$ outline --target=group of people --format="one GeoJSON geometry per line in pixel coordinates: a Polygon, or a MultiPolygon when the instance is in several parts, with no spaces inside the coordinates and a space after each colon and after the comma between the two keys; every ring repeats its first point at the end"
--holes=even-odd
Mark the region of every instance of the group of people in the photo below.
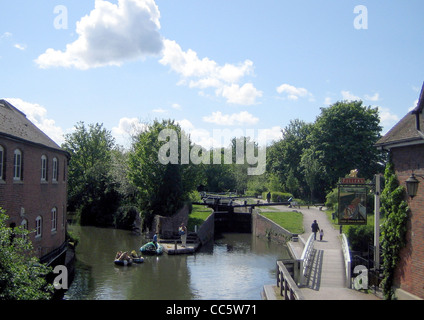
{"type": "Polygon", "coordinates": [[[324,233],[323,229],[320,229],[318,224],[316,220],[315,219],[311,226],[312,231],[314,234],[314,240],[316,240],[316,235],[318,231],[320,236],[320,241],[322,241],[324,234],[324,233]]]}
{"type": "Polygon", "coordinates": [[[115,260],[124,261],[131,261],[136,258],[138,258],[137,254],[136,253],[134,249],[131,253],[129,253],[125,251],[118,251],[116,255],[115,260]]]}

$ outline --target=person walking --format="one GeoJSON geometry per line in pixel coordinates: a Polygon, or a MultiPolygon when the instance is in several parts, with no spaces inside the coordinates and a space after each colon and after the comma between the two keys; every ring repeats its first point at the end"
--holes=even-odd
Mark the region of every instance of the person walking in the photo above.
{"type": "Polygon", "coordinates": [[[323,229],[321,229],[320,232],[320,241],[322,241],[324,233],[323,229]]]}
{"type": "Polygon", "coordinates": [[[320,229],[318,224],[316,220],[315,219],[311,226],[312,231],[314,234],[314,240],[316,240],[316,234],[320,229]]]}

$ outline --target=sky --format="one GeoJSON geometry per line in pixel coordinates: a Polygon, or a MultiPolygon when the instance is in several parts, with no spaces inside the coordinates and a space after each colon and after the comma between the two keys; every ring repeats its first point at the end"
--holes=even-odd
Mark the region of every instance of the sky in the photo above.
{"type": "Polygon", "coordinates": [[[362,100],[365,106],[379,107],[383,135],[417,104],[424,78],[424,2],[420,0],[369,1],[365,0],[300,0],[294,1],[272,0],[44,0],[0,0],[0,96],[25,113],[29,119],[60,145],[78,122],[103,124],[115,137],[117,143],[129,147],[130,135],[155,119],[175,119],[191,136],[193,141],[207,148],[226,144],[221,138],[222,132],[250,136],[254,139],[264,132],[269,142],[281,138],[281,130],[294,118],[313,123],[321,110],[341,100],[362,100]]]}

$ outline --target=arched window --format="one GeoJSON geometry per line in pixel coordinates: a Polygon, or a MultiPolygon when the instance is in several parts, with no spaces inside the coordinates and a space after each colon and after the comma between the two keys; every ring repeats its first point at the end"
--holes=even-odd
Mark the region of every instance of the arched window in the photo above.
{"type": "Polygon", "coordinates": [[[58,178],[58,161],[56,157],[54,157],[52,161],[52,165],[53,169],[52,174],[52,180],[53,182],[57,182],[58,178]]]}
{"type": "Polygon", "coordinates": [[[14,162],[13,179],[16,180],[21,180],[22,178],[22,152],[18,149],[17,148],[14,152],[14,162]]]}
{"type": "MultiPolygon", "coordinates": [[[[21,223],[21,226],[24,230],[28,230],[28,221],[25,219],[23,219],[21,223]]],[[[24,233],[24,235],[22,235],[23,239],[27,239],[27,237],[24,233]]]]}
{"type": "Polygon", "coordinates": [[[47,157],[44,155],[42,155],[41,160],[41,181],[46,181],[47,179],[47,157]]]}
{"type": "Polygon", "coordinates": [[[37,238],[42,236],[42,217],[40,216],[39,215],[36,219],[36,227],[35,229],[36,233],[35,237],[37,238]]]}
{"type": "Polygon", "coordinates": [[[52,232],[57,230],[57,209],[58,208],[54,207],[51,212],[51,230],[52,232]]]}

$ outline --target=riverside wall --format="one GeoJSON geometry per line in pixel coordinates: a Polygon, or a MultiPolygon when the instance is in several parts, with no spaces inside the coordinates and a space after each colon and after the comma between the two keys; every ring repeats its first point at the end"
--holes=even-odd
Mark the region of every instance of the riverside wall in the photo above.
{"type": "Polygon", "coordinates": [[[264,237],[275,241],[279,243],[285,243],[293,237],[292,233],[280,226],[275,223],[269,219],[261,215],[257,210],[252,210],[252,232],[255,236],[260,237],[264,237]]]}

